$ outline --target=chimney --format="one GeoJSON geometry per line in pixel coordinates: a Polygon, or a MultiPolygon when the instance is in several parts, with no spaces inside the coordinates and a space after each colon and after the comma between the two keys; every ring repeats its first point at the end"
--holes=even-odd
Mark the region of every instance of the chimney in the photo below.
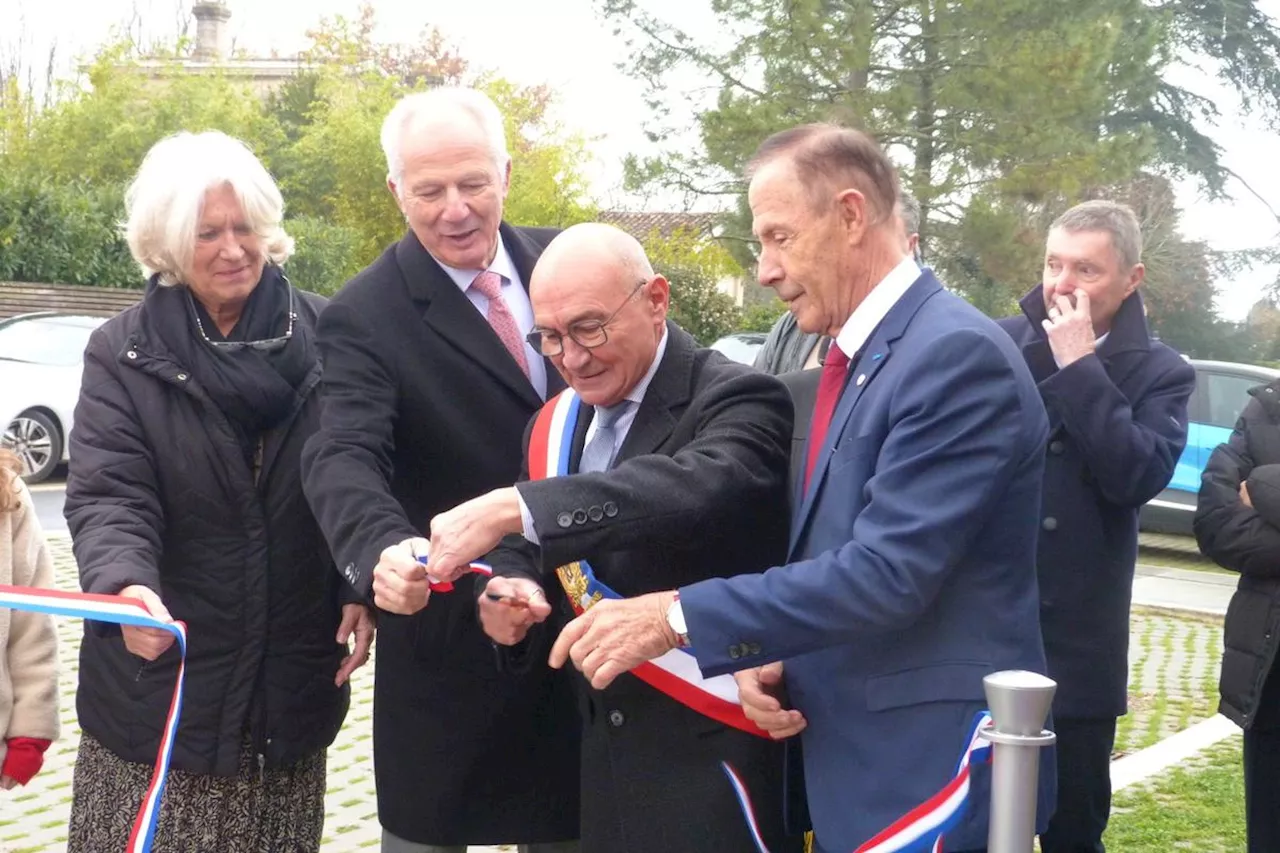
{"type": "Polygon", "coordinates": [[[230,41],[228,29],[226,25],[232,13],[221,0],[206,0],[196,3],[192,8],[192,13],[197,22],[196,44],[193,57],[197,61],[213,62],[226,58],[230,41]]]}

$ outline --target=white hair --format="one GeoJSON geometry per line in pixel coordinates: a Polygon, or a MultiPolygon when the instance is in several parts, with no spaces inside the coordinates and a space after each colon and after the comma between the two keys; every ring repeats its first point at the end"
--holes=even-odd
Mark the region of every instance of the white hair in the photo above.
{"type": "Polygon", "coordinates": [[[284,205],[281,193],[267,170],[244,143],[216,130],[194,134],[185,131],[160,140],[149,150],[126,194],[125,237],[134,258],[148,277],[158,273],[161,285],[179,284],[190,270],[206,195],[212,189],[230,186],[243,210],[247,225],[261,238],[266,259],[282,265],[293,252],[294,241],[281,227],[284,205]]]}
{"type": "Polygon", "coordinates": [[[381,143],[387,163],[388,179],[399,188],[403,178],[404,163],[401,145],[406,128],[415,122],[445,108],[458,108],[472,118],[485,135],[495,165],[500,173],[504,173],[510,161],[503,119],[500,110],[489,96],[477,89],[457,87],[442,87],[408,95],[398,101],[385,118],[381,132],[381,143]]]}

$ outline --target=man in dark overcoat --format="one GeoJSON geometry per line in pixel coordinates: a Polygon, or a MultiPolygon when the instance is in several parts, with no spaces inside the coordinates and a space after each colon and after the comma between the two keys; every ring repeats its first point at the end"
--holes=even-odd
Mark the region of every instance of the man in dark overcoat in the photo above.
{"type": "Polygon", "coordinates": [[[517,843],[532,853],[559,853],[577,850],[579,729],[571,685],[565,675],[537,665],[516,676],[499,671],[493,647],[477,623],[472,580],[460,579],[452,592],[431,595],[423,564],[430,544],[423,537],[432,516],[470,498],[516,480],[521,466],[521,435],[531,415],[564,383],[524,338],[533,324],[527,288],[535,260],[555,232],[515,227],[501,221],[511,171],[501,116],[491,100],[477,91],[444,88],[406,97],[388,115],[382,134],[390,187],[409,225],[408,234],[342,288],[319,319],[318,340],[324,363],[322,422],[304,454],[305,491],[344,577],[362,593],[372,592],[380,617],[374,698],[374,759],[383,853],[460,853],[470,844],[517,843]]]}
{"type": "Polygon", "coordinates": [[[1020,346],[1041,393],[1050,421],[1037,559],[1041,620],[1049,673],[1058,684],[1052,711],[1057,736],[1058,808],[1041,840],[1042,853],[1102,853],[1111,795],[1109,766],[1118,717],[1126,712],[1129,615],[1140,507],[1166,487],[1187,439],[1187,404],[1195,383],[1194,370],[1177,352],[1150,337],[1139,289],[1145,273],[1141,260],[1142,237],[1136,216],[1128,207],[1108,201],[1090,201],[1070,209],[1053,224],[1047,240],[1042,283],[1021,299],[1022,314],[999,321],[1020,346]]]}

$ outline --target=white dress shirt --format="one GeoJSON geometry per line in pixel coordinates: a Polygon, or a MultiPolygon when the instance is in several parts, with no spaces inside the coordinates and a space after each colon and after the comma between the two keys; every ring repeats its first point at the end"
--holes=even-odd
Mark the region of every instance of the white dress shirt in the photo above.
{"type": "MultiPolygon", "coordinates": [[[[624,398],[632,404],[617,420],[614,427],[616,432],[614,451],[615,455],[623,444],[635,419],[646,392],[664,356],[668,340],[668,333],[665,326],[654,357],[646,373],[624,398]]],[[[523,536],[530,542],[536,545],[540,542],[531,514],[517,484],[516,489],[523,525],[523,536]]],[[[597,423],[593,416],[592,422],[588,425],[584,440],[584,447],[588,446],[596,431],[597,423]]]]}
{"type": "MultiPolygon", "coordinates": [[[[522,338],[532,331],[534,324],[534,314],[528,294],[499,234],[497,248],[494,259],[488,269],[498,275],[502,280],[501,295],[516,322],[522,338]]],[[[486,296],[470,285],[483,270],[465,270],[452,267],[435,258],[437,262],[457,285],[486,320],[489,302],[486,296]]],[[[541,399],[546,400],[547,375],[545,361],[541,353],[524,341],[530,383],[541,399]]]]}
{"type": "Polygon", "coordinates": [[[921,269],[909,255],[893,269],[885,277],[866,297],[844,324],[836,338],[836,343],[851,360],[868,341],[875,329],[912,285],[921,276],[921,269]]]}

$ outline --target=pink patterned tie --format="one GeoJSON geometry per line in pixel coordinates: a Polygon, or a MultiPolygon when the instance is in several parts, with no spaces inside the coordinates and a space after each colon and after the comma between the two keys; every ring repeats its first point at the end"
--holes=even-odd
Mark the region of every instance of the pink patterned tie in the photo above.
{"type": "Polygon", "coordinates": [[[508,351],[526,376],[531,376],[525,350],[525,342],[520,332],[515,319],[501,295],[501,276],[491,271],[485,271],[477,275],[471,285],[487,298],[488,304],[486,318],[508,351]]]}

